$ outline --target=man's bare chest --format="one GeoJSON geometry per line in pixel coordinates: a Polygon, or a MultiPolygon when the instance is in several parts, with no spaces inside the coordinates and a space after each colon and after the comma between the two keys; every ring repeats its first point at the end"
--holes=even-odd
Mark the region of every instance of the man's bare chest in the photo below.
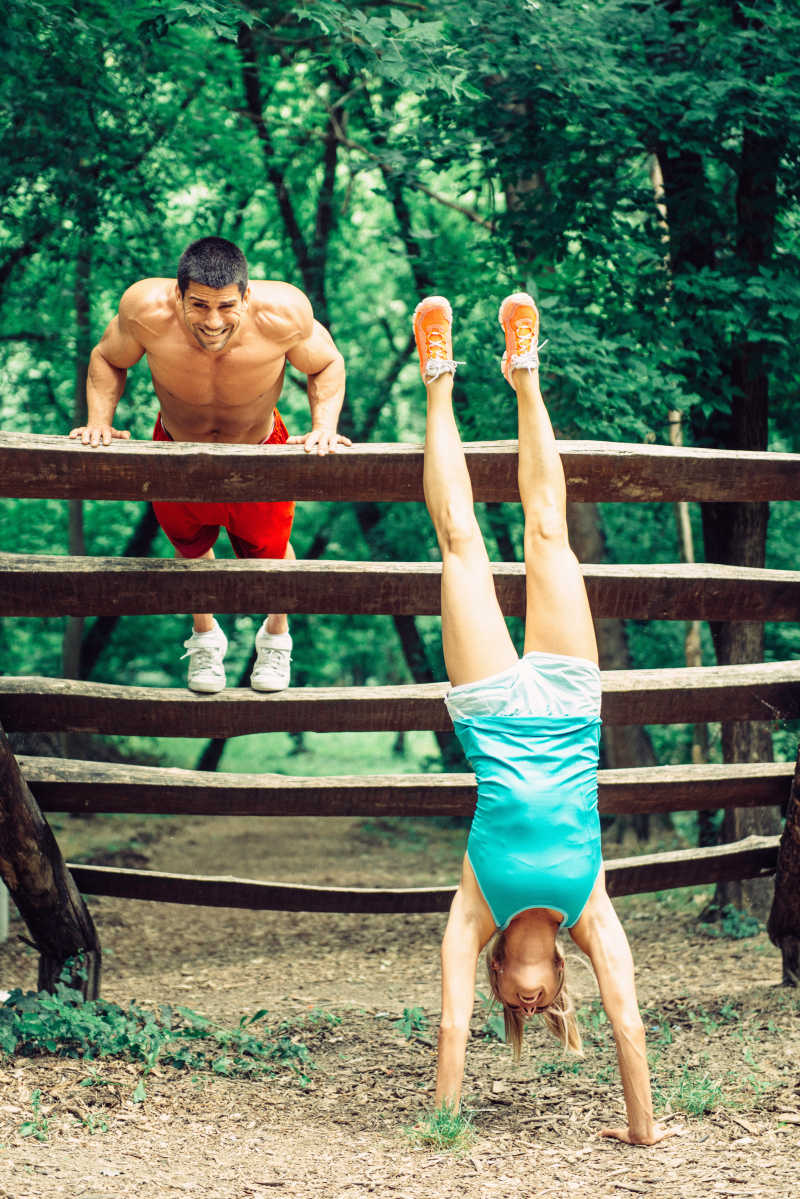
{"type": "Polygon", "coordinates": [[[182,345],[159,345],[147,349],[147,359],[156,391],[160,393],[167,392],[175,398],[191,404],[240,403],[268,393],[281,382],[285,363],[285,354],[269,347],[249,348],[235,348],[216,356],[182,345]]]}

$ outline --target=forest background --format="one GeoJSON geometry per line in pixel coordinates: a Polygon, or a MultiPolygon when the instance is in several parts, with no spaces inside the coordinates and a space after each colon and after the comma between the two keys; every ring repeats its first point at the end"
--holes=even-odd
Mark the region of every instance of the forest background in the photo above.
{"type": "MultiPolygon", "coordinates": [[[[531,289],[543,314],[543,386],[559,437],[666,443],[678,419],[685,444],[799,452],[797,336],[800,322],[800,11],[788,0],[553,0],[264,3],[6,0],[7,27],[0,51],[0,399],[3,429],[62,435],[84,419],[86,362],[126,287],[140,277],[173,275],[182,249],[195,237],[220,234],[243,247],[254,278],[285,279],[304,289],[345,356],[349,389],[339,428],[357,441],[421,441],[425,422],[409,318],[422,295],[443,292],[455,308],[457,356],[467,361],[456,379],[456,408],[465,440],[513,439],[517,427],[510,393],[499,375],[498,302],[509,290],[531,289]]],[[[183,686],[187,617],[0,622],[0,673],[59,675],[142,685],[183,686]]],[[[268,735],[222,743],[117,740],[113,751],[177,765],[329,774],[332,755],[351,772],[450,767],[459,760],[450,740],[419,734],[398,738],[268,735]]],[[[294,686],[398,683],[444,678],[437,620],[419,618],[294,616],[294,686]]],[[[3,549],[13,552],[172,556],[146,504],[3,500],[3,549]]],[[[299,558],[402,560],[439,557],[421,505],[299,505],[293,540],[299,558]]],[[[795,569],[800,517],[796,505],[705,504],[691,511],[696,559],[795,569]]],[[[683,553],[670,505],[572,505],[570,535],[582,561],[677,562],[683,553]]],[[[680,624],[600,621],[602,667],[684,665],[686,629],[680,624]]],[[[799,626],[726,624],[698,631],[703,664],[795,658],[800,650],[799,626]]],[[[674,727],[605,731],[605,765],[690,761],[694,730],[674,727]]],[[[798,726],[712,728],[706,752],[712,760],[795,756],[798,726]]],[[[494,559],[521,559],[522,524],[518,505],[481,505],[480,519],[494,559]]],[[[157,409],[145,363],[131,371],[116,425],[148,440],[157,409]]],[[[253,638],[262,614],[221,620],[230,637],[228,680],[247,679],[253,638]]],[[[281,408],[292,432],[309,427],[303,378],[289,373],[281,408]]],[[[687,818],[681,837],[713,839],[720,824],[687,818]]],[[[764,813],[757,828],[774,832],[778,814],[764,813]]]]}

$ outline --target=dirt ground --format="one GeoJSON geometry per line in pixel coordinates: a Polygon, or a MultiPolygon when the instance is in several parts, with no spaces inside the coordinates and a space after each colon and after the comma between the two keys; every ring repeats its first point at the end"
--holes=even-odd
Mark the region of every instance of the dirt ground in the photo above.
{"type": "MultiPolygon", "coordinates": [[[[447,1152],[420,1145],[412,1131],[432,1099],[438,1007],[438,947],[444,916],[376,917],[239,912],[105,899],[89,901],[104,947],[103,997],[123,1005],[183,1004],[230,1027],[263,1008],[270,1024],[286,1020],[311,1057],[306,1085],[286,1068],[267,1078],[238,1079],[159,1066],[145,1079],[145,1099],[135,1100],[141,1068],[109,1058],[97,1063],[51,1057],[0,1059],[0,1199],[130,1199],[198,1196],[202,1199],[356,1199],[373,1194],[393,1199],[481,1199],[579,1196],[672,1199],[718,1196],[796,1198],[800,1190],[800,994],[780,987],[780,959],[763,934],[740,941],[710,936],[696,923],[703,897],[679,893],[627,899],[618,904],[633,947],[649,1040],[657,1110],[680,1134],[651,1149],[631,1148],[596,1136],[603,1125],[622,1122],[622,1097],[608,1028],[601,1016],[591,972],[576,964],[571,979],[584,1016],[585,1056],[566,1059],[541,1026],[531,1030],[521,1066],[514,1068],[509,1051],[486,1033],[487,1008],[477,1003],[464,1094],[475,1126],[471,1142],[447,1152]],[[36,1113],[41,1139],[21,1131],[36,1113]],[[103,1085],[85,1086],[93,1071],[103,1085]]],[[[59,836],[67,856],[174,871],[366,886],[454,881],[464,832],[343,819],[320,822],[289,818],[254,822],[230,818],[152,821],[133,827],[106,819],[61,818],[59,836]]],[[[35,987],[36,955],[16,937],[24,928],[13,919],[10,940],[0,948],[0,988],[35,987]]]]}

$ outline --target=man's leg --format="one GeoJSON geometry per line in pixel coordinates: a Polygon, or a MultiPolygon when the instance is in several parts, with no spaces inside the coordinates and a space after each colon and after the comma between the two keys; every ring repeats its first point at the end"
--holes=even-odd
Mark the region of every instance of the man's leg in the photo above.
{"type": "MultiPolygon", "coordinates": [[[[187,686],[192,690],[200,693],[213,694],[224,689],[226,682],[224,659],[228,644],[227,638],[213,615],[209,613],[196,614],[193,617],[193,630],[191,636],[183,643],[186,653],[182,656],[190,659],[187,674],[187,686]]],[[[196,557],[210,560],[214,558],[213,548],[196,557]]],[[[186,557],[180,550],[176,548],[176,555],[186,557]]]]}
{"type": "Polygon", "coordinates": [[[442,639],[446,668],[452,685],[474,682],[509,668],[518,658],[498,604],[484,542],[474,514],[472,490],[462,446],[452,408],[453,373],[455,369],[450,338],[451,317],[449,303],[440,297],[429,297],[415,311],[414,326],[428,401],[423,481],[425,498],[442,554],[442,639]]]}
{"type": "Polygon", "coordinates": [[[500,307],[500,322],[506,334],[505,374],[517,394],[519,423],[519,453],[518,480],[525,518],[526,612],[525,653],[535,650],[585,658],[597,663],[597,650],[593,623],[580,567],[569,545],[566,520],[566,491],[563,469],[551,425],[539,386],[538,355],[538,314],[531,296],[519,293],[506,299],[500,307]]]}
{"type": "MultiPolygon", "coordinates": [[[[176,556],[191,560],[202,558],[214,559],[213,544],[219,534],[220,506],[212,504],[191,504],[167,502],[158,502],[153,505],[159,524],[173,545],[176,556]]],[[[190,657],[186,682],[191,691],[212,694],[224,689],[226,681],[223,660],[227,647],[227,638],[211,613],[194,613],[192,634],[184,643],[185,653],[182,657],[190,657]]]]}

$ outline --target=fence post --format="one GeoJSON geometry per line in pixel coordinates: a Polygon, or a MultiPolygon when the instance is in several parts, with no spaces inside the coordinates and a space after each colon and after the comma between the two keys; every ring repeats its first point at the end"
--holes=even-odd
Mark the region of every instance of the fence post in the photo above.
{"type": "Polygon", "coordinates": [[[75,971],[71,983],[89,999],[98,997],[101,953],[99,940],[89,912],[65,864],[52,832],[23,777],[4,731],[0,725],[0,879],[5,882],[40,954],[38,980],[39,989],[53,990],[66,962],[81,955],[85,978],[75,971]]]}
{"type": "Polygon", "coordinates": [[[800,748],[786,814],[786,820],[779,847],[775,885],[775,894],[767,926],[768,935],[774,944],[781,949],[783,966],[783,984],[787,986],[800,986],[800,748]]]}

